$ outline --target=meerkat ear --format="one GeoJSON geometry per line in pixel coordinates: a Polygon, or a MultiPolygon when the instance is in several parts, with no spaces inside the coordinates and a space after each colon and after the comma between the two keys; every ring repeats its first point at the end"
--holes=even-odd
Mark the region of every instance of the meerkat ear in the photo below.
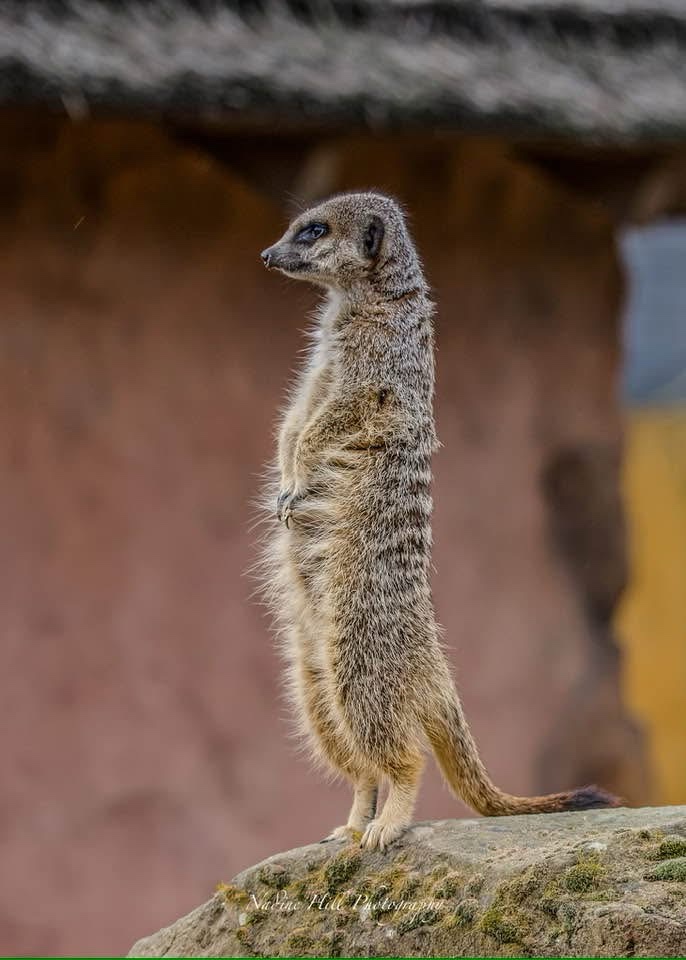
{"type": "Polygon", "coordinates": [[[375,215],[370,218],[365,229],[363,236],[363,247],[365,256],[372,260],[377,258],[379,254],[385,231],[384,225],[381,219],[375,215]]]}

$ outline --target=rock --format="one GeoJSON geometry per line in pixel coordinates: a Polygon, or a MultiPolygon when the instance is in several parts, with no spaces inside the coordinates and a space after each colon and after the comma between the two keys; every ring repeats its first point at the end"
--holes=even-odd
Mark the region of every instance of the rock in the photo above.
{"type": "Polygon", "coordinates": [[[356,844],[341,841],[307,846],[273,857],[239,874],[231,884],[219,884],[213,899],[170,926],[136,943],[128,955],[133,957],[370,956],[615,956],[682,956],[686,951],[686,807],[663,807],[418,823],[387,853],[360,851],[356,844]]]}

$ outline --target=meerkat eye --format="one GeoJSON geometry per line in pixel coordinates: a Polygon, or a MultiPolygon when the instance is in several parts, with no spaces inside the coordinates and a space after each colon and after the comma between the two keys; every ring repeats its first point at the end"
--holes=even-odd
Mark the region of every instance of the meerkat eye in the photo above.
{"type": "Polygon", "coordinates": [[[309,224],[300,230],[296,235],[294,239],[296,243],[300,243],[308,245],[312,244],[330,231],[327,224],[314,222],[309,224]]]}

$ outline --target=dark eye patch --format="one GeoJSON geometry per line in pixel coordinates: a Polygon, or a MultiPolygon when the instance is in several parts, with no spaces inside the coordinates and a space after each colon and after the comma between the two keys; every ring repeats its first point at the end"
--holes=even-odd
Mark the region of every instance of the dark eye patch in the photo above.
{"type": "Polygon", "coordinates": [[[296,243],[300,243],[308,245],[312,244],[325,235],[330,231],[328,225],[323,223],[313,222],[302,228],[296,235],[294,239],[296,243]]]}

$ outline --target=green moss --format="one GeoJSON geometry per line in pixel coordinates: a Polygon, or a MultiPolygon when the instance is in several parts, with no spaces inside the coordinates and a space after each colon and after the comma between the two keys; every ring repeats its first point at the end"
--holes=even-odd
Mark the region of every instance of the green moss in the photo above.
{"type": "Polygon", "coordinates": [[[346,893],[344,903],[349,907],[354,907],[356,903],[359,906],[366,902],[364,899],[365,896],[369,896],[365,889],[364,891],[361,887],[353,889],[346,893]]]}
{"type": "Polygon", "coordinates": [[[407,870],[403,867],[394,867],[371,877],[370,891],[371,903],[371,917],[376,920],[384,914],[394,912],[397,908],[397,902],[403,899],[400,893],[401,888],[407,884],[407,870]]]}
{"type": "Polygon", "coordinates": [[[516,903],[521,903],[533,895],[538,895],[547,878],[547,874],[535,867],[531,867],[524,873],[501,885],[499,889],[502,893],[506,894],[510,900],[516,903]]]}
{"type": "Polygon", "coordinates": [[[429,908],[403,917],[396,926],[396,930],[400,935],[411,931],[417,928],[434,924],[440,919],[441,915],[439,911],[434,909],[429,908]]]}
{"type": "Polygon", "coordinates": [[[676,859],[667,860],[659,864],[651,871],[645,874],[645,879],[651,881],[669,881],[686,882],[686,857],[676,859]]]}
{"type": "Polygon", "coordinates": [[[457,927],[464,927],[472,924],[478,912],[479,904],[475,899],[467,898],[459,903],[450,919],[452,921],[451,925],[457,927]]]}
{"type": "Polygon", "coordinates": [[[555,879],[548,882],[545,886],[541,894],[538,904],[541,910],[545,913],[553,917],[557,917],[557,912],[563,895],[558,880],[555,879]]]}
{"type": "Polygon", "coordinates": [[[269,916],[268,911],[258,908],[247,913],[246,919],[245,921],[247,925],[252,925],[257,924],[265,920],[269,916]]]}
{"type": "Polygon", "coordinates": [[[483,876],[479,875],[476,875],[467,882],[465,890],[468,896],[478,896],[482,889],[485,881],[483,876]]]}
{"type": "Polygon", "coordinates": [[[536,900],[530,900],[532,906],[555,918],[559,917],[561,909],[566,909],[568,904],[572,903],[570,896],[576,900],[595,901],[615,901],[620,895],[615,887],[608,882],[606,869],[597,859],[592,858],[581,858],[560,877],[548,881],[541,892],[531,891],[536,900]]]}
{"type": "Polygon", "coordinates": [[[359,880],[351,894],[351,902],[354,902],[357,896],[361,897],[365,896],[370,897],[373,893],[373,879],[370,877],[364,877],[359,880]]]}
{"type": "Polygon", "coordinates": [[[562,930],[567,933],[571,932],[576,924],[580,911],[578,905],[571,901],[561,902],[557,915],[562,924],[562,930]]]}
{"type": "Polygon", "coordinates": [[[438,899],[452,899],[459,895],[463,884],[463,880],[459,873],[453,872],[446,875],[435,889],[434,896],[438,899]]]}
{"type": "Polygon", "coordinates": [[[378,920],[386,914],[394,912],[395,908],[392,904],[392,902],[385,894],[371,904],[370,915],[373,920],[378,920]]]}
{"type": "Polygon", "coordinates": [[[385,894],[389,893],[398,889],[400,885],[407,879],[407,868],[400,866],[395,866],[378,873],[370,878],[375,884],[373,891],[375,895],[381,891],[385,894]]]}
{"type": "Polygon", "coordinates": [[[667,836],[659,844],[655,853],[655,858],[661,860],[669,859],[686,856],[686,839],[678,836],[667,836]]]}
{"type": "Polygon", "coordinates": [[[390,885],[386,883],[382,883],[377,886],[374,891],[374,898],[371,907],[370,915],[372,919],[377,920],[385,914],[393,911],[394,907],[392,897],[392,890],[390,885]]]}
{"type": "Polygon", "coordinates": [[[355,874],[361,863],[361,856],[358,854],[351,854],[344,851],[336,856],[328,862],[324,870],[324,878],[326,882],[328,893],[332,895],[355,874]]]}
{"type": "Polygon", "coordinates": [[[409,900],[416,894],[421,885],[421,876],[414,874],[409,876],[399,885],[398,892],[399,899],[404,900],[409,900]]]}
{"type": "Polygon", "coordinates": [[[229,884],[221,882],[216,885],[216,892],[224,899],[227,904],[244,905],[249,901],[249,895],[245,890],[233,884],[229,884]]]}
{"type": "Polygon", "coordinates": [[[305,951],[311,950],[314,945],[314,940],[305,927],[301,927],[293,930],[286,940],[287,947],[297,953],[293,954],[296,956],[305,951]]]}
{"type": "Polygon", "coordinates": [[[290,894],[293,900],[294,899],[305,903],[310,901],[311,897],[309,882],[304,879],[293,881],[290,887],[290,894]]]}
{"type": "Polygon", "coordinates": [[[248,956],[257,957],[263,956],[260,952],[255,950],[251,944],[248,932],[245,928],[238,928],[234,933],[236,938],[241,945],[248,956]]]}
{"type": "MultiPolygon", "coordinates": [[[[408,876],[407,867],[395,865],[378,872],[361,877],[347,895],[346,902],[349,906],[363,903],[362,898],[367,897],[367,904],[372,908],[372,916],[376,917],[388,911],[388,907],[384,908],[383,899],[396,900],[410,899],[421,883],[421,879],[418,875],[408,876]]],[[[333,895],[355,872],[360,866],[361,858],[357,855],[344,854],[343,859],[330,862],[326,869],[323,882],[327,887],[329,893],[333,895]]]]}
{"type": "Polygon", "coordinates": [[[615,888],[607,886],[599,889],[593,889],[583,896],[583,900],[602,902],[610,902],[618,899],[622,896],[615,888]]]}
{"type": "Polygon", "coordinates": [[[501,944],[521,942],[522,931],[514,918],[502,910],[498,905],[494,904],[486,910],[479,923],[481,930],[501,944]]]}
{"type": "Polygon", "coordinates": [[[584,858],[579,860],[577,864],[567,870],[563,877],[563,885],[569,892],[579,894],[587,893],[601,886],[606,874],[605,869],[596,858],[584,858]]]}
{"type": "Polygon", "coordinates": [[[265,865],[258,871],[257,876],[258,880],[267,886],[279,890],[284,889],[291,881],[290,875],[285,868],[275,865],[265,865]]]}
{"type": "MultiPolygon", "coordinates": [[[[328,938],[323,938],[322,945],[324,948],[320,955],[333,958],[341,957],[343,945],[343,936],[339,933],[336,932],[331,934],[328,938]]],[[[321,951],[317,951],[318,955],[321,951]]]]}

